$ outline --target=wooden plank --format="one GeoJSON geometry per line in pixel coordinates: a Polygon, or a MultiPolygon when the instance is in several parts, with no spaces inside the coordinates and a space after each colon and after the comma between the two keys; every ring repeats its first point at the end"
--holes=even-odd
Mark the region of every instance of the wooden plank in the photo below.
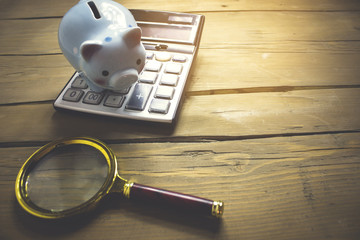
{"type": "MultiPolygon", "coordinates": [[[[352,40],[360,37],[356,29],[356,21],[360,16],[355,13],[311,13],[305,12],[297,13],[268,12],[264,13],[254,12],[244,13],[207,13],[207,22],[201,47],[189,89],[197,94],[212,91],[234,88],[242,92],[242,88],[292,86],[359,85],[359,73],[358,69],[360,41],[352,40]],[[217,21],[222,18],[227,28],[224,37],[219,38],[217,21]],[[303,28],[304,21],[318,19],[311,22],[311,27],[303,28]],[[231,31],[231,28],[237,28],[243,31],[231,31]],[[283,23],[290,21],[288,29],[283,23]],[[220,84],[219,79],[227,79],[220,84]]],[[[61,54],[57,44],[57,29],[60,19],[36,19],[34,20],[22,20],[0,21],[0,25],[2,30],[0,52],[4,55],[0,56],[1,67],[0,78],[1,89],[16,89],[10,93],[6,91],[0,95],[0,104],[30,101],[44,101],[54,99],[67,80],[72,74],[72,69],[61,54]],[[47,91],[38,91],[40,86],[47,91]]],[[[253,91],[246,88],[244,91],[253,91]]]]}
{"type": "Polygon", "coordinates": [[[220,48],[225,45],[239,45],[254,44],[261,45],[265,43],[271,43],[275,44],[280,41],[301,43],[304,42],[325,42],[329,41],[329,46],[333,43],[339,41],[358,41],[360,34],[356,27],[360,19],[360,14],[357,12],[239,12],[218,13],[205,13],[206,20],[202,42],[202,47],[206,47],[210,45],[220,48]]]}
{"type": "MultiPolygon", "coordinates": [[[[216,0],[204,0],[194,1],[190,0],[178,1],[167,1],[165,2],[161,0],[145,1],[141,0],[126,0],[122,1],[118,1],[127,8],[157,10],[184,12],[224,11],[232,11],[236,10],[245,11],[323,11],[351,11],[360,10],[359,2],[355,0],[344,0],[340,2],[327,0],[318,0],[315,5],[314,2],[310,0],[306,0],[300,1],[296,0],[280,1],[254,0],[224,0],[220,2],[216,0]]],[[[4,6],[0,9],[1,19],[10,18],[31,18],[38,17],[63,16],[72,6],[76,4],[76,1],[72,0],[64,0],[60,2],[55,0],[46,0],[48,1],[38,0],[29,1],[23,0],[1,0],[1,5],[4,6]]]]}
{"type": "Polygon", "coordinates": [[[228,136],[236,138],[282,134],[308,134],[314,132],[359,131],[360,127],[359,119],[360,115],[360,89],[328,89],[326,90],[309,90],[245,94],[221,94],[198,96],[193,96],[186,98],[177,123],[173,128],[155,124],[100,117],[55,111],[50,103],[7,106],[0,106],[0,142],[5,143],[35,141],[47,141],[63,137],[87,135],[105,139],[122,139],[126,141],[148,141],[152,139],[161,139],[166,142],[170,137],[178,137],[180,142],[184,138],[191,138],[195,141],[199,139],[216,139],[228,136]]]}
{"type": "MultiPolygon", "coordinates": [[[[357,30],[360,19],[360,14],[355,12],[273,12],[210,12],[204,13],[206,20],[203,36],[201,43],[201,48],[235,48],[244,49],[248,52],[258,48],[265,53],[274,51],[289,52],[305,51],[309,52],[328,51],[334,48],[339,49],[345,48],[345,51],[351,51],[347,46],[348,41],[354,41],[356,44],[354,50],[358,51],[359,47],[360,31],[357,30]],[[218,34],[220,30],[222,34],[218,34]],[[283,48],[287,46],[286,50],[283,48]]],[[[0,28],[2,32],[0,39],[2,43],[0,47],[0,55],[14,55],[47,54],[61,53],[58,44],[57,34],[60,18],[45,19],[5,20],[0,21],[0,28]]]]}
{"type": "Polygon", "coordinates": [[[38,56],[22,56],[0,57],[0,88],[8,91],[1,91],[0,100],[1,104],[54,100],[63,88],[74,72],[73,68],[67,61],[63,55],[42,55],[38,56]]]}
{"type": "Polygon", "coordinates": [[[16,202],[14,195],[14,181],[21,166],[25,160],[36,148],[1,148],[0,171],[0,183],[2,190],[0,197],[0,236],[4,239],[47,239],[53,236],[69,239],[98,239],[103,237],[110,239],[154,239],[238,239],[240,235],[245,239],[296,239],[300,237],[306,239],[355,239],[359,235],[360,211],[359,193],[360,189],[360,133],[351,134],[335,134],[293,137],[286,137],[224,142],[119,144],[110,144],[118,158],[120,174],[127,179],[159,187],[225,201],[226,207],[222,221],[218,222],[186,215],[167,213],[155,208],[138,205],[122,199],[118,196],[113,196],[101,203],[95,212],[90,215],[64,221],[44,221],[29,216],[22,211],[16,202]]]}
{"type": "MultiPolygon", "coordinates": [[[[359,85],[359,78],[360,74],[357,63],[360,62],[360,55],[356,51],[356,44],[354,44],[355,51],[351,53],[343,53],[339,54],[332,51],[326,52],[280,52],[282,48],[273,51],[253,47],[253,50],[246,50],[241,47],[237,49],[200,49],[199,53],[192,76],[189,89],[189,95],[200,93],[205,94],[212,91],[237,89],[251,92],[256,90],[251,88],[291,86],[314,86],[359,85]]],[[[293,47],[304,45],[299,44],[293,47]]],[[[349,44],[350,49],[352,44],[349,44]]]]}
{"type": "Polygon", "coordinates": [[[58,45],[58,27],[60,23],[61,19],[60,18],[54,19],[46,19],[24,20],[6,20],[0,21],[0,28],[2,32],[0,36],[1,46],[0,51],[0,55],[12,55],[47,54],[62,53],[58,45]]]}
{"type": "MultiPolygon", "coordinates": [[[[271,53],[249,52],[245,54],[242,49],[215,49],[200,49],[189,83],[187,95],[207,95],[217,93],[282,91],[294,87],[327,87],[331,88],[356,86],[360,86],[360,72],[357,65],[360,61],[360,54],[352,53],[335,54],[330,52],[320,53],[271,53]],[[224,56],[220,61],[218,56],[224,56]]],[[[54,100],[73,73],[73,69],[63,55],[53,55],[49,56],[22,56],[0,57],[0,89],[9,89],[13,91],[3,91],[0,95],[0,103],[4,104],[43,101],[50,101],[54,100]]],[[[349,42],[348,47],[355,46],[349,42]]]]}

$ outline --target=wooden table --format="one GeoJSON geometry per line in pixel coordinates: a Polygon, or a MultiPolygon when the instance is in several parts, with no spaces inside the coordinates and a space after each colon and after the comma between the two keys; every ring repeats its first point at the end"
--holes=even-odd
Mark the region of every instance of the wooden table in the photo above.
{"type": "Polygon", "coordinates": [[[120,2],[128,8],[149,9],[196,13],[205,15],[206,21],[198,56],[178,122],[174,127],[71,113],[57,112],[51,104],[74,71],[60,51],[57,40],[57,29],[62,16],[78,1],[62,0],[0,0],[0,155],[0,239],[249,239],[360,239],[360,10],[360,2],[356,0],[333,1],[329,0],[249,1],[228,0],[166,1],[154,0],[150,1],[126,0],[120,2]],[[219,221],[180,213],[174,214],[155,208],[137,205],[118,196],[109,197],[93,212],[86,217],[57,221],[42,220],[28,215],[17,204],[14,192],[14,184],[17,173],[27,157],[43,144],[59,138],[84,135],[98,138],[109,144],[117,155],[120,174],[125,178],[145,184],[213,199],[221,199],[226,203],[224,217],[219,221]]]}

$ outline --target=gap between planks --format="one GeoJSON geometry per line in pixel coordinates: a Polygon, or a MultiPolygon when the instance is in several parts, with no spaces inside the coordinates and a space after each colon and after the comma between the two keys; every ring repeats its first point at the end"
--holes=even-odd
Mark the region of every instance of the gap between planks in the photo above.
{"type": "MultiPolygon", "coordinates": [[[[355,89],[360,88],[360,85],[315,85],[313,86],[275,86],[255,87],[243,88],[221,89],[202,90],[194,91],[188,91],[185,93],[185,97],[199,96],[212,95],[237,94],[267,93],[272,92],[289,92],[293,91],[316,90],[320,90],[343,89],[355,89]]],[[[22,102],[6,103],[0,104],[0,107],[11,106],[27,105],[42,104],[51,104],[56,99],[48,99],[50,100],[36,101],[22,102]]]]}
{"type": "MultiPolygon", "coordinates": [[[[178,136],[174,137],[152,138],[126,139],[100,139],[107,144],[131,144],[154,143],[185,143],[214,142],[237,141],[248,140],[261,139],[272,138],[295,137],[306,136],[323,135],[346,134],[356,133],[360,133],[360,129],[353,130],[333,131],[313,132],[291,133],[263,134],[261,135],[226,136],[178,136]]],[[[0,148],[26,147],[40,147],[50,142],[48,141],[21,141],[19,142],[0,142],[0,148]]]]}
{"type": "Polygon", "coordinates": [[[192,91],[186,92],[186,96],[190,97],[191,96],[213,95],[230,94],[240,94],[253,93],[276,92],[288,92],[292,91],[313,90],[320,90],[341,89],[356,88],[360,88],[360,85],[315,85],[313,86],[274,86],[256,87],[242,88],[222,89],[200,90],[196,91],[192,91]]]}
{"type": "MultiPolygon", "coordinates": [[[[216,13],[226,13],[257,12],[294,12],[317,13],[317,12],[321,13],[346,12],[360,12],[360,9],[342,9],[336,10],[328,9],[320,10],[322,9],[312,10],[295,10],[287,9],[289,10],[281,9],[276,9],[268,10],[262,9],[242,10],[231,9],[227,10],[216,10],[194,11],[180,11],[183,13],[195,14],[216,13]]],[[[38,17],[26,17],[4,18],[0,18],[0,22],[2,20],[29,20],[56,19],[60,19],[64,16],[42,16],[38,17]]]]}

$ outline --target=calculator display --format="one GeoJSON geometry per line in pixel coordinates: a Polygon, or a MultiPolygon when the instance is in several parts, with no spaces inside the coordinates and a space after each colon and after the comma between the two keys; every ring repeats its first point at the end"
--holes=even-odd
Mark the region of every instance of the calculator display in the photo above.
{"type": "Polygon", "coordinates": [[[193,28],[188,26],[170,25],[150,24],[140,23],[137,25],[141,28],[142,32],[142,37],[149,38],[173,40],[177,40],[189,42],[192,41],[191,36],[193,28]]]}
{"type": "Polygon", "coordinates": [[[138,25],[142,31],[142,40],[152,40],[179,43],[189,44],[194,45],[197,43],[199,34],[202,30],[200,26],[202,22],[200,15],[184,13],[168,12],[151,11],[141,10],[130,10],[136,20],[138,25]]]}

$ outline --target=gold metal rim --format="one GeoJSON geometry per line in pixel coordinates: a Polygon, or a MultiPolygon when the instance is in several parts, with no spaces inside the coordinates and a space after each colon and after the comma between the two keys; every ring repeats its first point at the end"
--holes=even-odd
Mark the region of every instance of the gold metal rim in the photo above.
{"type": "Polygon", "coordinates": [[[126,182],[124,185],[123,194],[125,197],[129,199],[130,198],[130,194],[131,188],[132,187],[134,183],[132,182],[126,182]]]}
{"type": "Polygon", "coordinates": [[[212,207],[212,215],[218,218],[222,216],[224,211],[224,202],[220,201],[214,201],[212,207]]]}
{"type": "Polygon", "coordinates": [[[116,158],[111,149],[107,147],[104,143],[96,139],[89,137],[79,137],[75,138],[67,138],[51,142],[45,145],[33,153],[26,161],[21,168],[17,176],[15,184],[15,193],[17,200],[22,208],[29,213],[37,217],[49,219],[56,219],[70,216],[84,212],[97,203],[109,190],[111,188],[116,177],[116,158]],[[90,199],[86,202],[76,207],[67,210],[56,212],[51,211],[40,208],[33,204],[28,198],[26,190],[26,179],[29,172],[43,156],[58,147],[72,144],[82,144],[94,147],[102,153],[106,159],[109,167],[108,172],[108,176],[100,190],[90,199]]]}

